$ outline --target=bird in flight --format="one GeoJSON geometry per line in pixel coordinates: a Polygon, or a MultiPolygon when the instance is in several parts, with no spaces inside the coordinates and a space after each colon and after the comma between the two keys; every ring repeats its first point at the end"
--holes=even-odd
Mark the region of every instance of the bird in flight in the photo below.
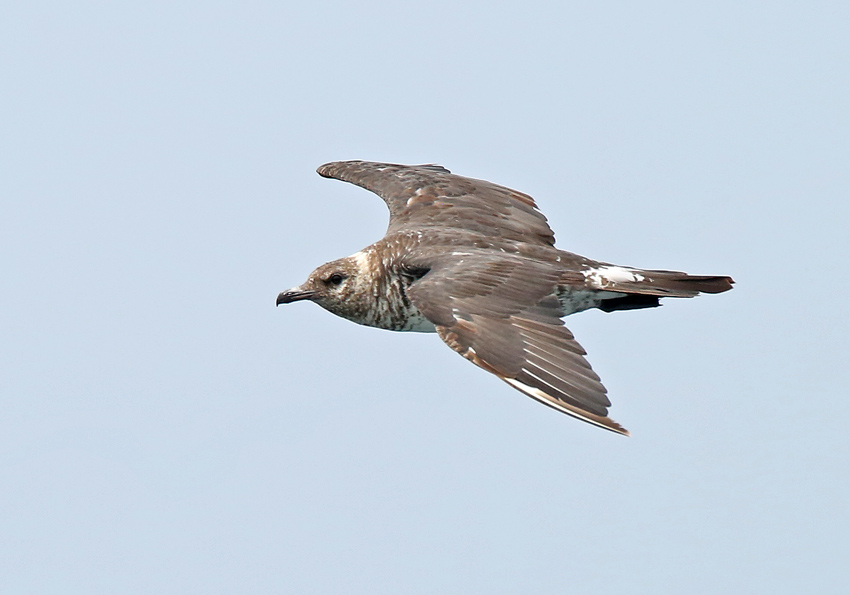
{"type": "Polygon", "coordinates": [[[605,387],[584,357],[586,353],[563,323],[562,317],[594,307],[607,312],[659,306],[659,297],[693,297],[701,293],[721,293],[732,288],[733,280],[727,276],[697,276],[675,271],[638,269],[596,261],[555,248],[554,233],[530,196],[486,181],[459,176],[438,165],[403,165],[358,161],[326,163],[316,170],[321,176],[349,182],[379,195],[389,207],[390,221],[385,237],[353,255],[318,266],[303,284],[278,294],[276,305],[307,299],[339,316],[362,325],[397,331],[435,332],[451,349],[525,394],[557,410],[614,432],[628,435],[628,431],[608,416],[609,401],[605,387]]]}

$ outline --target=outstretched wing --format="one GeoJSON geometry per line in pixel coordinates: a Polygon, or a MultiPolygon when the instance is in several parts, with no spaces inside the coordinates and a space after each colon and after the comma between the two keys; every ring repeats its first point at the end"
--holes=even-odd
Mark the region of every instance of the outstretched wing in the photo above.
{"type": "Polygon", "coordinates": [[[559,302],[554,292],[558,282],[558,270],[543,263],[511,255],[471,251],[459,256],[445,257],[431,263],[430,271],[407,290],[409,298],[436,327],[441,338],[453,349],[480,367],[494,374],[523,393],[553,408],[585,421],[622,434],[629,433],[608,416],[609,400],[598,376],[584,357],[585,352],[561,320],[559,302]]]}
{"type": "Polygon", "coordinates": [[[554,234],[531,196],[485,181],[459,176],[438,165],[419,165],[413,166],[357,161],[346,161],[324,164],[316,170],[321,176],[349,182],[374,192],[386,202],[390,212],[389,232],[424,229],[428,227],[459,228],[487,236],[553,246],[554,234]]]}

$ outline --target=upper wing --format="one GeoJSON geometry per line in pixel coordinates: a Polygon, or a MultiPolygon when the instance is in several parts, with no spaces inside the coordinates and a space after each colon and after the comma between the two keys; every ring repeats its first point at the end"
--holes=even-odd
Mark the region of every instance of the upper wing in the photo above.
{"type": "Polygon", "coordinates": [[[389,232],[430,227],[459,228],[501,238],[554,246],[554,234],[530,196],[486,181],[459,176],[438,165],[424,165],[410,166],[358,161],[346,161],[324,164],[316,170],[321,176],[349,182],[374,192],[386,202],[390,211],[389,232]]]}
{"type": "Polygon", "coordinates": [[[553,408],[588,422],[622,434],[629,433],[617,423],[607,417],[608,400],[606,390],[584,357],[586,353],[560,319],[560,306],[554,291],[557,284],[558,271],[544,264],[512,255],[497,255],[473,251],[462,255],[463,260],[437,262],[426,275],[409,287],[408,296],[424,315],[436,325],[439,335],[449,346],[480,367],[494,374],[527,395],[553,408]]]}

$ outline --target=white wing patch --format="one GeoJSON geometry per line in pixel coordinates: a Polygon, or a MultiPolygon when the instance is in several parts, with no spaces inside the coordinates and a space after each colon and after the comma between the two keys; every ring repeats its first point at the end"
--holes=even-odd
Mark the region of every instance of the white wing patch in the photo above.
{"type": "MultiPolygon", "coordinates": [[[[425,187],[422,188],[418,188],[413,195],[407,201],[406,205],[409,206],[421,201],[420,200],[424,193],[425,187]]],[[[426,200],[434,198],[430,194],[428,194],[426,200]]]]}
{"type": "Polygon", "coordinates": [[[616,266],[601,266],[603,267],[591,268],[583,271],[583,275],[592,286],[599,289],[604,289],[614,284],[620,283],[641,282],[646,278],[634,269],[616,266]]]}

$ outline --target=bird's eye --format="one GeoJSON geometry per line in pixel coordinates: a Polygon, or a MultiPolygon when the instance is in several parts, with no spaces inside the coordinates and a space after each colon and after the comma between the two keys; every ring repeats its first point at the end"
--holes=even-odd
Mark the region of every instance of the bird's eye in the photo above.
{"type": "Polygon", "coordinates": [[[345,277],[341,274],[339,273],[335,273],[328,278],[328,282],[333,285],[340,285],[343,281],[345,277]]]}

